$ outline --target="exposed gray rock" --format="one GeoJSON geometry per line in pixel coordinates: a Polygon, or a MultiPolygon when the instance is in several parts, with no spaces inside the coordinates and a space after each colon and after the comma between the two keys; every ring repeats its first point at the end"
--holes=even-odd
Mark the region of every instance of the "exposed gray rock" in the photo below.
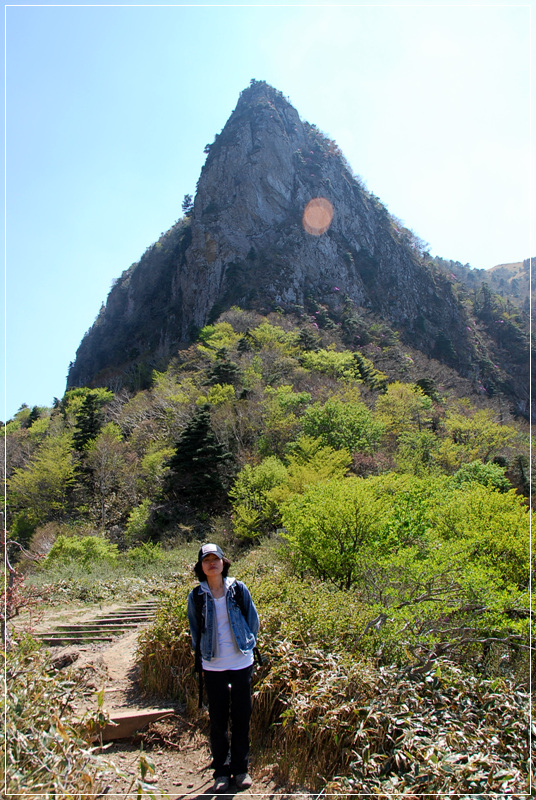
{"type": "MultiPolygon", "coordinates": [[[[278,307],[292,311],[313,299],[335,308],[346,298],[387,320],[411,345],[448,362],[467,377],[481,373],[482,357],[467,329],[472,327],[466,304],[461,302],[446,275],[423,258],[417,238],[395,221],[376,197],[365,190],[350,169],[337,145],[303,120],[282,94],[263,82],[254,82],[242,94],[225,127],[210,147],[199,179],[193,210],[146,252],[140,261],[124,273],[110,293],[107,303],[81,344],[69,374],[68,386],[106,384],[139,364],[163,364],[181,347],[186,346],[198,329],[233,304],[265,311],[278,307]],[[315,198],[326,198],[333,210],[332,224],[316,236],[304,224],[303,215],[308,203],[315,198]]],[[[514,379],[518,410],[527,405],[528,391],[519,376],[514,379]]],[[[495,362],[506,357],[494,351],[495,362]]]]}

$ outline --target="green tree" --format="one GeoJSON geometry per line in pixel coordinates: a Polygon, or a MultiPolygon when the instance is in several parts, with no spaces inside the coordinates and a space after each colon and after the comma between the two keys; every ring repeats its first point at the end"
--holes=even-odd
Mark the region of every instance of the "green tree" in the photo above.
{"type": "Polygon", "coordinates": [[[295,438],[299,430],[299,415],[311,400],[311,395],[307,392],[295,392],[291,384],[286,384],[276,387],[266,386],[262,405],[263,419],[263,429],[258,441],[258,449],[261,454],[275,454],[282,456],[287,443],[295,438]]]}
{"type": "Polygon", "coordinates": [[[212,406],[218,406],[226,404],[230,404],[234,402],[236,398],[236,392],[234,386],[230,384],[221,384],[217,383],[209,387],[206,397],[200,396],[197,401],[197,405],[201,405],[207,403],[212,406]]]}
{"type": "Polygon", "coordinates": [[[429,426],[432,418],[432,399],[426,395],[420,387],[400,382],[395,382],[388,385],[385,393],[377,398],[375,409],[377,413],[383,421],[387,432],[395,436],[403,432],[420,431],[429,426]]]}
{"type": "Polygon", "coordinates": [[[344,477],[347,473],[352,459],[347,450],[335,450],[328,446],[323,445],[321,440],[302,436],[287,448],[286,466],[279,458],[273,456],[267,457],[258,465],[252,466],[248,464],[240,471],[229,494],[232,501],[234,518],[233,523],[235,533],[242,538],[251,538],[270,531],[279,525],[281,521],[280,509],[285,502],[295,494],[302,494],[310,487],[316,484],[344,477]]]}
{"type": "Polygon", "coordinates": [[[275,456],[266,457],[259,465],[246,464],[239,473],[229,493],[233,508],[233,525],[235,533],[241,538],[252,538],[267,532],[273,524],[274,516],[277,510],[275,503],[270,500],[269,493],[273,488],[285,482],[287,478],[287,470],[283,463],[275,456]]]}
{"type": "Polygon", "coordinates": [[[126,514],[127,508],[137,501],[135,486],[135,480],[129,482],[127,478],[128,446],[122,440],[120,427],[113,423],[108,423],[98,435],[86,445],[86,452],[85,465],[91,476],[91,482],[98,505],[98,511],[100,523],[103,529],[108,525],[111,507],[114,507],[114,516],[120,518],[126,514]],[[133,483],[129,493],[128,489],[129,483],[133,483]]]}
{"type": "Polygon", "coordinates": [[[479,459],[485,462],[497,455],[510,452],[519,437],[517,431],[511,426],[496,422],[493,411],[489,409],[482,409],[475,411],[469,410],[464,413],[460,411],[448,411],[445,420],[445,428],[447,436],[458,446],[463,454],[461,461],[472,461],[479,459]]]}
{"type": "Polygon", "coordinates": [[[401,432],[398,438],[396,454],[396,462],[398,470],[419,476],[424,476],[439,472],[438,456],[440,449],[440,443],[437,437],[432,431],[426,430],[416,431],[410,430],[401,432]]]}
{"type": "Polygon", "coordinates": [[[196,349],[201,353],[208,356],[212,360],[216,359],[218,352],[224,351],[228,351],[237,345],[241,335],[235,331],[232,325],[226,321],[212,325],[208,325],[201,329],[198,335],[199,343],[196,349]]]}
{"type": "Polygon", "coordinates": [[[279,489],[275,488],[271,493],[272,497],[280,503],[289,498],[292,494],[303,493],[306,489],[315,484],[342,478],[347,475],[352,459],[348,449],[335,449],[328,445],[324,445],[322,439],[301,435],[296,441],[289,444],[287,448],[287,481],[279,489]]]}
{"type": "Polygon", "coordinates": [[[67,513],[71,491],[75,483],[75,469],[72,452],[72,441],[69,434],[63,433],[54,437],[47,438],[25,467],[15,470],[8,483],[8,497],[10,512],[16,514],[20,529],[25,529],[27,533],[47,521],[63,519],[67,513]]]}
{"type": "Polygon", "coordinates": [[[359,352],[353,352],[354,368],[358,377],[368,386],[374,390],[381,391],[385,391],[387,384],[387,376],[375,368],[372,361],[368,359],[359,352]]]}
{"type": "Polygon", "coordinates": [[[28,427],[31,427],[35,421],[36,421],[40,418],[41,414],[41,410],[39,407],[35,406],[31,409],[28,419],[28,427]]]}
{"type": "Polygon", "coordinates": [[[125,539],[128,545],[135,545],[145,540],[148,535],[148,526],[150,514],[151,501],[147,497],[141,504],[133,508],[129,515],[125,531],[125,539]]]}
{"type": "Polygon", "coordinates": [[[185,215],[190,215],[193,211],[194,204],[192,195],[185,193],[181,208],[185,215]]]}
{"type": "Polygon", "coordinates": [[[102,407],[106,399],[97,391],[89,390],[83,399],[79,409],[76,413],[73,440],[75,449],[80,452],[84,450],[90,441],[92,441],[98,435],[103,423],[102,407]]]}
{"type": "Polygon", "coordinates": [[[495,463],[485,463],[477,460],[464,465],[452,476],[451,480],[452,484],[458,487],[465,483],[478,483],[500,491],[507,491],[512,488],[510,482],[506,476],[506,469],[500,465],[495,463]]]}
{"type": "Polygon", "coordinates": [[[333,582],[340,588],[349,588],[358,582],[366,569],[372,554],[382,548],[387,514],[386,504],[375,493],[371,483],[358,478],[322,482],[310,488],[302,495],[295,495],[282,506],[282,521],[286,532],[284,536],[290,547],[295,565],[298,570],[309,570],[319,578],[333,582]]]}
{"type": "Polygon", "coordinates": [[[230,359],[224,347],[217,351],[215,359],[208,370],[207,381],[207,385],[226,384],[233,385],[239,382],[241,375],[241,371],[238,365],[230,359]]]}
{"type": "Polygon", "coordinates": [[[260,349],[274,347],[288,355],[294,355],[298,353],[299,347],[300,334],[295,330],[285,331],[281,326],[273,325],[266,321],[263,321],[251,331],[251,335],[254,341],[256,349],[260,349]]]}
{"type": "Polygon", "coordinates": [[[502,492],[481,484],[464,482],[459,488],[445,494],[443,500],[431,507],[429,517],[431,526],[441,539],[456,542],[465,562],[484,566],[489,573],[494,573],[497,585],[513,585],[519,588],[526,588],[529,582],[530,542],[530,528],[528,508],[524,499],[514,490],[502,492]]]}
{"type": "Polygon", "coordinates": [[[159,493],[162,487],[165,477],[168,462],[174,451],[173,447],[163,447],[158,445],[158,443],[151,443],[151,444],[141,459],[140,470],[138,474],[138,484],[140,488],[140,493],[148,497],[156,497],[159,493]]]}
{"type": "Polygon", "coordinates": [[[304,350],[309,351],[314,351],[319,349],[321,344],[321,340],[318,334],[314,333],[309,329],[303,327],[300,331],[299,336],[298,343],[304,350]]]}
{"type": "Polygon", "coordinates": [[[91,389],[87,387],[78,387],[67,391],[59,404],[59,408],[66,422],[71,425],[75,425],[76,421],[76,417],[89,393],[97,399],[97,405],[101,408],[113,399],[113,392],[107,389],[102,387],[91,389]]]}
{"type": "Polygon", "coordinates": [[[303,352],[300,358],[300,362],[304,367],[313,371],[323,373],[333,378],[348,381],[357,381],[361,382],[361,378],[356,368],[353,354],[348,351],[339,352],[332,349],[320,349],[303,352]]]}
{"type": "Polygon", "coordinates": [[[209,409],[206,405],[196,411],[177,442],[174,454],[168,462],[169,471],[165,483],[165,494],[171,499],[186,501],[196,505],[203,505],[216,503],[223,498],[224,484],[222,478],[222,467],[231,457],[217,440],[212,428],[209,409]]]}
{"type": "Polygon", "coordinates": [[[345,400],[339,397],[334,397],[324,403],[318,402],[306,409],[301,419],[302,430],[305,434],[314,438],[320,438],[324,444],[336,449],[347,449],[350,453],[357,452],[373,453],[378,449],[383,433],[384,427],[381,421],[377,420],[365,404],[359,401],[345,400]]]}

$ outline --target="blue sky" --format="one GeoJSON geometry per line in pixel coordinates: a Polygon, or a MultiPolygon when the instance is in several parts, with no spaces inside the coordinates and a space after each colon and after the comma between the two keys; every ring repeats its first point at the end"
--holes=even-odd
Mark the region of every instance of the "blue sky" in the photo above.
{"type": "Polygon", "coordinates": [[[530,81],[530,5],[444,5],[429,3],[417,5],[285,5],[91,6],[5,6],[6,96],[6,388],[4,418],[9,419],[21,405],[49,405],[64,393],[68,367],[86,330],[91,326],[115,279],[180,217],[183,195],[193,193],[205,158],[203,148],[219,133],[251,78],[266,80],[286,95],[302,117],[336,140],[353,169],[396,216],[429,244],[431,253],[484,268],[529,257],[531,248],[530,81]]]}

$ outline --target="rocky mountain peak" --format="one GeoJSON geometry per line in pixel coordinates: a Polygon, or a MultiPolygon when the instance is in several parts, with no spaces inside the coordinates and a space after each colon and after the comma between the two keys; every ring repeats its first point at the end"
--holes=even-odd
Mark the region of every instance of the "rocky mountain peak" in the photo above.
{"type": "Polygon", "coordinates": [[[298,113],[280,92],[262,81],[253,81],[242,93],[224,128],[206,148],[207,158],[200,175],[192,209],[119,279],[95,323],[82,342],[68,377],[68,386],[104,383],[142,365],[161,364],[192,340],[197,330],[233,304],[266,312],[277,308],[299,314],[312,303],[322,303],[336,313],[346,303],[378,315],[399,331],[401,339],[459,369],[466,376],[479,373],[483,359],[469,333],[471,326],[466,304],[461,302],[444,272],[433,269],[420,250],[419,240],[386,211],[379,199],[365,189],[350,168],[338,146],[312,125],[301,120],[298,113]]]}
{"type": "MultiPolygon", "coordinates": [[[[197,327],[206,323],[214,307],[223,307],[226,303],[276,305],[286,309],[304,305],[307,295],[319,297],[336,290],[356,303],[381,311],[400,324],[412,325],[430,300],[423,297],[422,267],[410,241],[405,242],[381,202],[367,193],[352,174],[339,148],[314,126],[301,121],[297,112],[276,89],[257,81],[242,93],[234,112],[210,148],[199,180],[192,218],[192,238],[179,286],[197,327]],[[308,213],[321,213],[322,206],[330,221],[316,228],[308,223],[308,213]]],[[[425,293],[434,294],[433,282],[428,279],[425,293]]],[[[438,309],[434,309],[429,321],[436,327],[438,309]]],[[[193,320],[184,318],[182,336],[193,320]]],[[[443,319],[444,324],[452,327],[456,319],[443,319]]],[[[426,331],[425,339],[432,339],[433,331],[426,331]]]]}

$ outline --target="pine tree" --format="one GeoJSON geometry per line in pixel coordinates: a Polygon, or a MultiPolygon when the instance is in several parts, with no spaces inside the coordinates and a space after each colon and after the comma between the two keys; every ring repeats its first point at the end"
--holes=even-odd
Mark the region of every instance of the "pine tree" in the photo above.
{"type": "Polygon", "coordinates": [[[77,451],[83,451],[89,442],[97,436],[101,428],[102,424],[99,401],[97,397],[93,392],[89,392],[84,399],[79,411],[76,415],[76,422],[73,437],[74,446],[77,451]]]}
{"type": "Polygon", "coordinates": [[[385,391],[387,383],[386,376],[377,370],[376,369],[371,361],[358,352],[354,352],[353,355],[355,369],[358,376],[364,383],[374,390],[385,391]]]}
{"type": "Polygon", "coordinates": [[[311,351],[317,351],[320,347],[321,340],[319,336],[313,333],[309,330],[305,328],[300,330],[299,337],[299,343],[304,350],[311,351]]]}
{"type": "Polygon", "coordinates": [[[223,348],[217,351],[215,362],[211,366],[208,372],[207,381],[208,385],[223,384],[236,384],[240,379],[241,375],[241,371],[237,364],[229,359],[226,350],[223,348]]]}
{"type": "Polygon", "coordinates": [[[194,504],[212,505],[222,498],[224,489],[221,473],[222,466],[231,456],[217,440],[211,426],[209,407],[207,405],[197,410],[178,440],[174,454],[168,462],[170,470],[164,491],[170,499],[187,501],[194,504]]]}
{"type": "Polygon", "coordinates": [[[35,405],[32,409],[28,418],[28,423],[27,428],[31,427],[35,421],[37,421],[40,417],[40,411],[38,407],[35,405]]]}

